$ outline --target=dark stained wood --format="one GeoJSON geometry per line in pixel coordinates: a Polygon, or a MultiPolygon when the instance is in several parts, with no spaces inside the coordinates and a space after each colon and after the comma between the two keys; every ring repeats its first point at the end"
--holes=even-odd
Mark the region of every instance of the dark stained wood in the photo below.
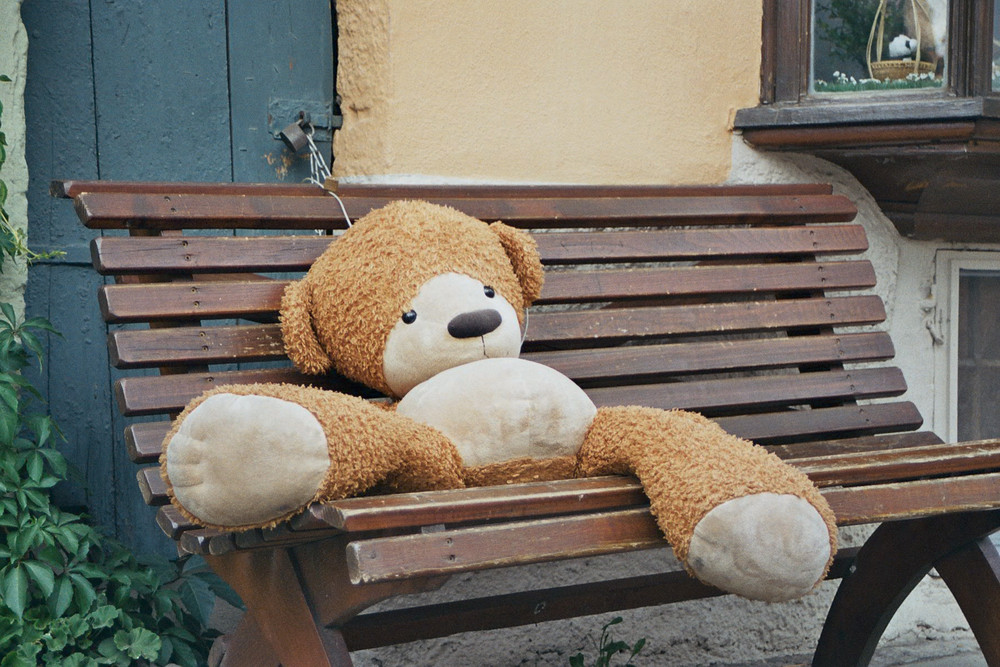
{"type": "MultiPolygon", "coordinates": [[[[626,223],[630,225],[750,224],[754,223],[791,224],[800,222],[806,217],[813,222],[840,222],[852,220],[857,210],[847,198],[836,195],[765,196],[592,198],[531,198],[427,199],[433,203],[450,205],[479,219],[504,221],[514,225],[552,228],[582,226],[606,226],[610,223],[626,223]]],[[[93,229],[133,228],[156,229],[204,228],[343,229],[346,225],[338,202],[332,197],[249,197],[218,195],[161,195],[152,197],[115,193],[81,193],[74,201],[79,218],[93,229]]],[[[344,198],[348,214],[354,219],[387,203],[390,198],[344,198]]]]}
{"type": "Polygon", "coordinates": [[[74,198],[86,192],[95,193],[113,193],[143,195],[200,194],[212,194],[266,196],[321,196],[326,194],[322,188],[314,185],[304,184],[185,182],[139,182],[88,180],[55,180],[50,183],[50,194],[55,197],[64,198],[74,198]]]}
{"type": "Polygon", "coordinates": [[[662,383],[589,389],[587,393],[597,406],[636,405],[666,409],[685,409],[712,415],[724,414],[726,410],[745,408],[759,409],[808,404],[821,404],[832,399],[884,397],[901,395],[907,388],[899,369],[885,368],[807,373],[788,373],[698,381],[662,383]]]}
{"type": "MultiPolygon", "coordinates": [[[[564,264],[713,259],[733,257],[794,257],[821,254],[863,252],[868,246],[863,227],[859,225],[826,225],[803,227],[774,227],[621,231],[606,230],[599,236],[585,232],[540,233],[535,236],[544,264],[564,264]]],[[[94,266],[103,274],[178,273],[268,271],[304,271],[331,242],[331,237],[314,235],[296,236],[149,237],[145,238],[98,237],[91,244],[94,266]]]]}
{"type": "Polygon", "coordinates": [[[626,308],[601,310],[599,318],[589,311],[543,312],[531,315],[525,342],[526,351],[537,350],[541,343],[578,344],[607,344],[630,338],[635,339],[692,334],[713,334],[776,330],[791,330],[817,327],[875,323],[885,320],[884,306],[878,296],[861,296],[773,301],[753,301],[716,304],[712,303],[664,308],[626,308]]]}
{"type": "MultiPolygon", "coordinates": [[[[635,577],[499,595],[450,603],[430,605],[358,615],[341,629],[352,651],[385,645],[446,636],[458,632],[481,631],[532,624],[574,617],[718,596],[724,594],[716,588],[703,584],[681,570],[635,577]]],[[[827,579],[838,579],[846,574],[855,555],[855,549],[845,549],[837,556],[827,579]]]]}
{"type": "MultiPolygon", "coordinates": [[[[393,198],[422,198],[430,196],[463,198],[492,197],[528,197],[579,196],[583,197],[688,196],[735,196],[767,194],[831,194],[832,188],[825,184],[737,185],[686,186],[642,185],[453,185],[431,184],[426,185],[339,183],[333,189],[341,196],[369,196],[393,198]]],[[[325,189],[313,185],[278,183],[208,183],[186,182],[142,182],[87,180],[55,180],[50,183],[50,194],[55,197],[73,198],[85,192],[147,194],[234,194],[284,196],[328,196],[325,189]]]]}
{"type": "MultiPolygon", "coordinates": [[[[662,547],[664,539],[648,509],[626,509],[565,517],[480,526],[351,542],[347,548],[348,568],[352,582],[358,584],[447,574],[569,558],[662,547]]],[[[824,495],[837,516],[839,526],[888,520],[915,519],[951,513],[995,507],[996,499],[983,494],[1000,483],[999,474],[824,490],[824,495]]]]}
{"type": "Polygon", "coordinates": [[[159,421],[155,422],[141,422],[128,425],[125,429],[125,441],[129,458],[135,463],[153,463],[158,461],[162,447],[162,443],[170,427],[170,423],[166,421],[159,421]]]}
{"type": "Polygon", "coordinates": [[[337,659],[331,659],[319,628],[312,617],[306,592],[302,590],[291,558],[285,550],[276,550],[235,553],[208,559],[213,570],[227,581],[247,604],[261,632],[284,665],[314,665],[318,667],[336,667],[351,664],[345,648],[337,659]]]}
{"type": "Polygon", "coordinates": [[[210,363],[260,361],[286,358],[278,324],[242,326],[193,327],[147,330],[115,331],[109,337],[109,350],[112,362],[117,368],[155,367],[169,365],[202,365],[210,363]]]}
{"type": "MultiPolygon", "coordinates": [[[[720,294],[801,292],[815,290],[842,290],[872,287],[876,277],[869,261],[631,269],[590,271],[576,270],[549,273],[537,305],[567,303],[720,294]]],[[[99,292],[99,303],[106,321],[113,323],[138,322],[168,319],[201,319],[276,317],[287,281],[279,280],[227,281],[168,283],[151,285],[104,285],[99,292]]]]}
{"type": "Polygon", "coordinates": [[[141,322],[169,319],[188,319],[255,318],[263,316],[276,317],[281,298],[288,281],[276,280],[257,281],[168,283],[147,285],[106,285],[99,289],[99,303],[104,319],[110,323],[141,322]]]}
{"type": "Polygon", "coordinates": [[[917,521],[902,521],[885,523],[868,539],[855,560],[853,573],[845,578],[838,591],[821,634],[813,661],[814,667],[828,667],[848,665],[864,665],[868,663],[886,626],[907,595],[938,560],[955,550],[956,546],[976,541],[1000,527],[1000,510],[931,517],[917,521]]]}
{"type": "Polygon", "coordinates": [[[990,538],[984,537],[965,546],[956,552],[943,557],[935,562],[935,568],[952,592],[973,632],[989,665],[1000,664],[1000,634],[995,631],[996,618],[1000,618],[1000,554],[990,538]]]}
{"type": "Polygon", "coordinates": [[[853,525],[867,523],[902,521],[910,519],[964,512],[973,512],[993,509],[997,506],[996,489],[1000,487],[1000,473],[985,474],[831,489],[824,494],[837,516],[838,525],[853,525]]]}
{"type": "Polygon", "coordinates": [[[875,332],[834,335],[761,338],[741,340],[708,341],[579,350],[546,351],[523,354],[523,358],[553,367],[583,386],[602,386],[608,384],[662,380],[675,375],[714,372],[729,372],[785,368],[807,365],[837,364],[860,361],[876,361],[892,358],[894,351],[891,340],[886,333],[875,332]]]}
{"type": "Polygon", "coordinates": [[[797,263],[757,265],[708,266],[591,271],[571,270],[548,273],[538,304],[637,299],[667,296],[698,296],[715,294],[738,295],[742,293],[775,293],[826,290],[832,291],[872,287],[875,283],[875,273],[869,261],[849,262],[797,263]]]}
{"type": "MultiPolygon", "coordinates": [[[[589,389],[590,396],[601,405],[636,404],[695,408],[732,407],[750,398],[753,405],[784,405],[806,397],[895,395],[905,387],[896,369],[857,371],[853,374],[840,372],[810,377],[781,375],[776,378],[734,378],[688,384],[625,386],[625,382],[649,382],[681,373],[774,369],[805,364],[837,363],[885,358],[892,354],[889,338],[872,334],[849,334],[842,336],[805,337],[747,341],[692,343],[566,352],[536,353],[525,358],[553,366],[584,386],[614,385],[609,389],[589,389]],[[748,392],[761,391],[764,401],[748,392]],[[825,390],[817,389],[817,384],[827,385],[825,390]],[[852,382],[858,387],[845,390],[852,382]]],[[[230,371],[122,378],[116,384],[116,394],[122,414],[134,416],[177,412],[200,393],[221,385],[265,382],[306,384],[354,394],[372,395],[362,387],[337,376],[307,376],[287,367],[246,371],[230,371]]]]}
{"type": "Polygon", "coordinates": [[[805,147],[816,148],[867,146],[880,143],[894,144],[939,141],[962,141],[972,139],[976,123],[969,121],[943,123],[907,123],[872,125],[858,125],[842,127],[778,127],[748,128],[744,130],[744,138],[750,143],[761,148],[801,149],[805,147]]]}
{"type": "Polygon", "coordinates": [[[645,505],[647,501],[637,480],[630,477],[596,477],[577,480],[564,480],[435,492],[382,495],[346,499],[330,503],[314,505],[306,512],[292,520],[291,525],[294,530],[311,530],[327,526],[353,533],[383,529],[475,521],[489,521],[556,514],[569,514],[645,505]]]}
{"type": "MultiPolygon", "coordinates": [[[[884,320],[885,313],[881,300],[873,296],[840,297],[641,308],[604,309],[597,318],[594,311],[540,312],[530,316],[525,343],[525,351],[537,351],[546,344],[575,345],[605,345],[631,338],[636,339],[693,334],[710,334],[776,330],[793,330],[817,327],[872,323],[884,320]]],[[[112,363],[119,368],[131,368],[284,359],[284,347],[277,323],[241,326],[175,327],[165,329],[115,331],[108,337],[112,363]]]]}
{"type": "Polygon", "coordinates": [[[217,373],[188,373],[166,376],[141,376],[121,379],[115,383],[115,392],[120,411],[126,416],[142,416],[156,414],[168,414],[178,412],[189,402],[204,392],[226,384],[283,383],[309,385],[352,394],[373,393],[335,374],[326,375],[321,377],[305,375],[292,368],[274,368],[217,373]]]}
{"type": "Polygon", "coordinates": [[[137,478],[144,501],[149,505],[154,506],[161,506],[169,503],[165,483],[160,475],[160,471],[158,466],[142,467],[137,473],[137,478]]]}
{"type": "Polygon", "coordinates": [[[861,252],[869,247],[862,227],[856,225],[826,225],[803,227],[751,227],[621,231],[606,230],[595,239],[593,233],[583,232],[538,233],[534,235],[544,264],[570,263],[587,263],[711,259],[760,256],[775,257],[836,253],[861,252]]]}
{"type": "Polygon", "coordinates": [[[776,444],[813,439],[845,438],[871,434],[913,430],[920,427],[923,420],[915,406],[909,402],[875,403],[858,406],[851,405],[807,410],[791,410],[784,412],[719,417],[715,420],[729,432],[762,444],[776,444]]]}
{"type": "Polygon", "coordinates": [[[663,536],[647,509],[628,509],[622,511],[593,513],[565,518],[545,519],[395,537],[377,538],[348,544],[347,563],[351,581],[356,584],[424,576],[431,576],[483,569],[660,547],[664,546],[663,536]],[[532,544],[532,549],[525,549],[525,544],[532,544]]]}

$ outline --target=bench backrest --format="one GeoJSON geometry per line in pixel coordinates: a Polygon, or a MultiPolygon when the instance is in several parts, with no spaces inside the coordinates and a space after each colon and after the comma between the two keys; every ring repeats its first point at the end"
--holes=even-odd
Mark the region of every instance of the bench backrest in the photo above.
{"type": "MultiPolygon", "coordinates": [[[[922,420],[912,403],[878,399],[902,395],[906,387],[900,370],[877,363],[894,356],[890,337],[872,327],[886,318],[882,300],[867,291],[876,283],[871,263],[857,257],[868,245],[853,204],[824,185],[685,188],[343,186],[339,193],[352,219],[395,198],[417,198],[448,204],[483,220],[498,220],[533,231],[546,267],[546,284],[529,320],[523,356],[553,366],[578,382],[598,405],[634,404],[695,410],[717,419],[726,429],[794,457],[822,453],[825,440],[913,430],[922,420]]],[[[370,396],[371,392],[335,376],[319,379],[298,374],[285,357],[275,314],[286,282],[301,275],[344,226],[339,203],[322,189],[306,186],[65,183],[59,184],[61,195],[75,197],[79,217],[92,229],[130,231],[129,237],[109,232],[92,243],[95,267],[116,280],[101,289],[100,302],[105,319],[114,325],[109,344],[113,364],[122,369],[159,369],[120,380],[115,390],[123,415],[143,418],[127,428],[130,454],[137,463],[155,463],[169,418],[200,392],[223,383],[303,382],[370,396]]],[[[140,476],[148,503],[161,504],[167,500],[155,466],[140,476]]]]}

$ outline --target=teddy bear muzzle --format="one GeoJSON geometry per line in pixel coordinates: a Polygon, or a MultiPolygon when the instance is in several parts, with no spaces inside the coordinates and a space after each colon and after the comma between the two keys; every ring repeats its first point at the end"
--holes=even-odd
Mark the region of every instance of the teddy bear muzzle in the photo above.
{"type": "Polygon", "coordinates": [[[493,309],[482,309],[460,314],[451,319],[447,326],[448,333],[453,337],[459,339],[480,337],[497,329],[503,321],[500,313],[493,309]]]}

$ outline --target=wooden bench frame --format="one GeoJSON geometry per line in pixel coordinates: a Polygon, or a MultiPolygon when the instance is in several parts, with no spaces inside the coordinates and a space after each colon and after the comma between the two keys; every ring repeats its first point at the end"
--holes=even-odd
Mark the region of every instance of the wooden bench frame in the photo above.
{"type": "MultiPolygon", "coordinates": [[[[945,444],[932,433],[914,432],[922,419],[910,402],[870,400],[904,393],[902,374],[877,363],[893,357],[892,341],[869,326],[885,318],[879,297],[859,292],[875,285],[868,262],[825,258],[859,253],[868,246],[852,203],[826,186],[637,187],[405,186],[342,186],[338,192],[352,218],[396,198],[422,198],[452,205],[478,217],[542,230],[583,229],[568,236],[537,234],[548,264],[645,261],[644,273],[564,271],[549,275],[542,304],[622,300],[616,307],[532,315],[526,355],[554,365],[587,387],[596,402],[622,398],[702,410],[736,433],[757,439],[808,473],[821,487],[842,525],[884,522],[860,549],[841,550],[829,577],[843,578],[817,647],[814,665],[867,664],[889,619],[919,580],[934,566],[955,595],[990,665],[1000,665],[1000,558],[988,536],[1000,527],[1000,445],[995,441],[945,444]],[[595,313],[671,343],[670,354],[651,355],[656,346],[621,348],[607,331],[593,348],[595,313]],[[728,357],[703,322],[749,311],[738,331],[764,333],[729,340],[728,357]],[[728,371],[773,368],[787,354],[798,384],[779,395],[789,376],[755,372],[741,378],[728,371]],[[650,250],[642,233],[661,227],[669,232],[670,250],[650,250]],[[754,248],[725,240],[732,229],[754,229],[754,248]],[[593,368],[594,348],[623,366],[612,372],[593,368]],[[780,317],[778,330],[762,320],[780,317]],[[593,229],[627,227],[625,233],[593,229]],[[715,366],[694,367],[707,357],[715,366]]],[[[435,589],[452,573],[664,546],[636,480],[605,478],[351,499],[314,507],[279,528],[233,535],[191,526],[167,504],[156,466],[137,474],[146,500],[159,507],[156,521],[182,552],[200,553],[236,589],[250,609],[234,634],[221,644],[223,664],[349,665],[349,651],[468,631],[493,629],[723,594],[677,571],[376,613],[358,613],[385,598],[435,589]]],[[[74,199],[79,218],[91,229],[129,231],[94,239],[96,270],[116,278],[100,292],[100,307],[109,323],[148,322],[149,329],[114,331],[109,336],[112,363],[121,368],[160,368],[159,377],[127,377],[116,384],[119,407],[126,416],[171,415],[203,389],[224,381],[304,381],[292,369],[229,369],[216,364],[280,358],[273,320],[283,281],[248,274],[300,271],[325,240],[315,236],[264,240],[240,237],[246,231],[342,228],[339,204],[319,187],[293,185],[70,182],[53,183],[53,195],[74,199]],[[228,237],[183,236],[179,230],[229,229],[228,237]],[[202,327],[202,323],[236,317],[247,326],[202,327]]],[[[126,431],[126,446],[137,463],[154,463],[166,422],[135,422],[126,431]]],[[[350,391],[350,384],[333,377],[323,385],[350,391]]]]}

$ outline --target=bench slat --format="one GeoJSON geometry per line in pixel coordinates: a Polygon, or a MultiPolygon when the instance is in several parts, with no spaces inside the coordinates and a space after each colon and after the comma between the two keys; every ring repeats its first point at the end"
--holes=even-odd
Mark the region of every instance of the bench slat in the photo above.
{"type": "MultiPolygon", "coordinates": [[[[640,346],[579,351],[542,352],[525,355],[527,359],[551,366],[586,387],[625,382],[651,382],[679,374],[687,375],[711,372],[728,372],[793,367],[803,364],[834,364],[890,358],[894,352],[887,333],[859,333],[853,334],[696,343],[640,346]]],[[[132,416],[178,411],[189,401],[204,391],[224,384],[266,382],[283,382],[321,386],[355,394],[360,388],[336,376],[306,376],[288,367],[252,371],[226,371],[211,373],[188,373],[160,376],[127,377],[116,381],[116,393],[122,413],[132,416]]]]}
{"type": "MultiPolygon", "coordinates": [[[[550,228],[595,226],[604,227],[614,224],[647,225],[795,224],[805,222],[848,222],[856,215],[856,209],[848,198],[838,195],[807,195],[803,195],[642,197],[626,198],[506,198],[502,197],[469,199],[425,198],[432,203],[450,205],[474,217],[486,220],[502,220],[512,225],[550,228]]],[[[184,194],[145,196],[135,194],[83,192],[74,199],[77,215],[90,228],[197,229],[233,228],[256,229],[342,229],[346,226],[338,202],[332,197],[299,197],[184,194]]],[[[388,203],[392,197],[344,197],[343,201],[351,218],[355,219],[388,203]]]]}
{"type": "MultiPolygon", "coordinates": [[[[538,305],[647,298],[749,293],[753,294],[829,290],[834,291],[870,287],[875,284],[875,273],[869,261],[837,262],[581,271],[549,272],[538,305]]],[[[276,316],[287,281],[282,280],[226,281],[112,285],[103,286],[99,291],[99,302],[105,320],[112,323],[137,322],[166,319],[199,319],[276,316]]]]}
{"type": "MultiPolygon", "coordinates": [[[[611,344],[629,338],[642,339],[662,336],[804,329],[881,322],[886,316],[880,297],[859,296],[660,307],[605,309],[595,318],[594,311],[538,312],[530,316],[524,348],[526,352],[536,351],[546,344],[558,343],[563,346],[611,344]]],[[[285,353],[277,323],[242,326],[178,327],[163,329],[116,331],[110,335],[109,347],[113,364],[119,368],[131,368],[282,359],[285,353]]]]}
{"type": "Polygon", "coordinates": [[[593,311],[543,312],[531,314],[524,350],[531,351],[546,343],[571,344],[608,344],[631,338],[636,339],[692,334],[713,334],[842,326],[853,324],[869,324],[884,321],[885,311],[881,299],[875,296],[862,296],[707,304],[658,308],[610,308],[601,310],[598,318],[593,311]]]}
{"type": "Polygon", "coordinates": [[[636,405],[666,409],[687,409],[714,416],[738,409],[760,409],[809,403],[815,404],[834,399],[887,397],[900,395],[906,391],[906,385],[900,370],[895,368],[879,368],[797,374],[782,374],[751,377],[739,377],[711,380],[597,388],[586,391],[597,406],[636,405]]]}
{"type": "Polygon", "coordinates": [[[610,381],[629,379],[653,381],[675,374],[692,374],[710,372],[729,372],[797,366],[803,364],[832,364],[890,359],[895,353],[889,334],[882,332],[858,333],[737,340],[714,341],[577,350],[546,351],[523,354],[523,358],[548,365],[586,386],[599,386],[610,381]]]}
{"type": "Polygon", "coordinates": [[[838,437],[843,438],[864,435],[912,430],[920,427],[924,420],[914,404],[910,402],[876,403],[858,406],[849,405],[836,407],[807,410],[792,410],[783,412],[719,417],[715,420],[724,429],[741,437],[763,444],[783,444],[793,441],[838,437]]]}
{"type": "MultiPolygon", "coordinates": [[[[648,502],[638,481],[631,477],[608,476],[583,479],[474,488],[428,494],[412,493],[361,497],[314,505],[291,521],[293,529],[302,530],[329,527],[348,532],[363,532],[384,529],[408,528],[449,523],[453,524],[622,508],[644,505],[648,502]]],[[[967,447],[960,446],[932,447],[919,446],[874,453],[859,453],[857,457],[850,453],[789,461],[825,486],[841,483],[846,474],[857,474],[856,479],[896,481],[924,476],[933,467],[933,474],[946,474],[958,470],[985,470],[998,465],[999,453],[989,446],[967,447]],[[881,467],[881,474],[857,469],[863,457],[874,468],[881,467]],[[986,456],[975,461],[970,460],[969,452],[986,456]],[[944,463],[933,464],[935,451],[944,463]]]]}
{"type": "Polygon", "coordinates": [[[229,371],[222,373],[188,373],[171,375],[124,378],[115,383],[115,393],[120,412],[125,416],[146,416],[160,414],[170,414],[178,412],[192,400],[206,391],[228,384],[279,383],[306,385],[352,394],[370,395],[374,392],[335,374],[312,376],[303,374],[291,367],[229,371]]]}
{"type": "MultiPolygon", "coordinates": [[[[764,256],[780,257],[863,252],[868,246],[863,226],[853,224],[802,227],[644,230],[640,231],[603,231],[596,239],[592,233],[569,232],[534,234],[545,264],[564,264],[687,260],[764,256]]],[[[218,271],[298,271],[307,269],[329,244],[332,237],[312,235],[256,237],[236,236],[208,237],[104,237],[93,239],[91,247],[95,267],[103,274],[184,273],[218,271]]]]}
{"type": "MultiPolygon", "coordinates": [[[[801,374],[787,374],[587,389],[587,393],[597,406],[637,405],[667,409],[687,409],[717,415],[720,410],[772,408],[833,399],[899,396],[907,389],[901,372],[896,367],[801,374]]],[[[115,384],[119,408],[126,417],[178,412],[191,400],[205,391],[227,383],[288,382],[317,386],[356,394],[360,387],[336,376],[317,378],[300,374],[290,369],[269,369],[248,371],[235,371],[222,376],[209,373],[126,379],[115,384]]]]}
{"type": "MultiPolygon", "coordinates": [[[[771,194],[832,194],[832,187],[826,183],[686,186],[668,185],[494,185],[482,184],[458,185],[438,184],[430,185],[355,183],[339,183],[336,192],[342,196],[373,196],[393,198],[423,198],[428,196],[461,198],[496,197],[549,197],[573,195],[582,197],[687,196],[715,195],[720,196],[771,194]]],[[[262,194],[284,196],[330,196],[326,189],[314,185],[279,183],[158,182],[86,180],[55,180],[50,183],[50,194],[55,197],[72,198],[86,192],[100,192],[129,193],[138,195],[155,194],[262,194]]]]}
{"type": "MultiPolygon", "coordinates": [[[[627,509],[612,512],[518,522],[418,534],[361,540],[350,543],[347,548],[349,573],[353,583],[369,583],[414,577],[443,575],[506,566],[664,546],[662,536],[648,509],[627,509]]],[[[826,489],[823,493],[838,519],[838,526],[928,516],[950,512],[988,509],[995,506],[995,497],[990,498],[1000,482],[1000,473],[854,487],[826,489]]]]}

